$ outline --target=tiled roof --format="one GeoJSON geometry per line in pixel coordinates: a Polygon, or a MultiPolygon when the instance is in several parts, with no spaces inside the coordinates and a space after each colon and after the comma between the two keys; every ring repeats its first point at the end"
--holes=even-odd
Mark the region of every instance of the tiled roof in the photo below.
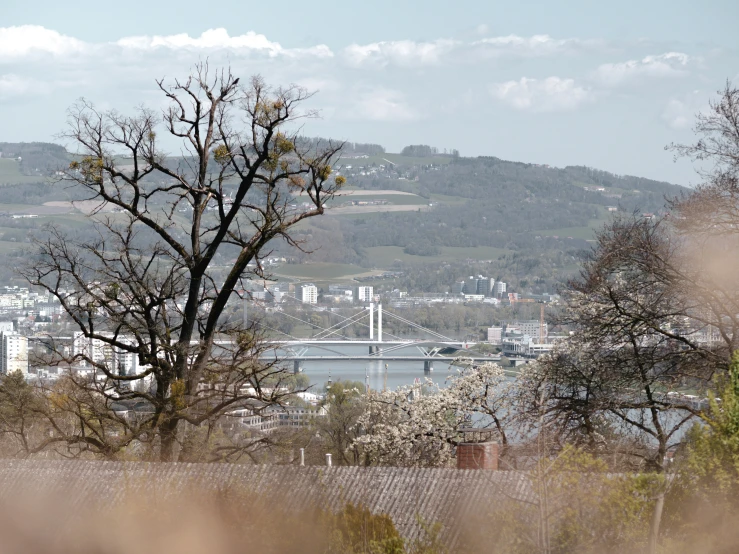
{"type": "Polygon", "coordinates": [[[534,496],[525,474],[521,472],[418,468],[376,467],[344,467],[208,464],[127,462],[7,460],[0,466],[0,495],[5,498],[30,491],[64,494],[69,502],[76,505],[91,503],[111,505],[123,500],[125,495],[143,491],[164,495],[186,492],[192,488],[223,491],[236,490],[261,495],[292,510],[318,506],[337,510],[348,502],[365,505],[374,513],[384,513],[390,515],[401,535],[412,540],[422,531],[418,521],[442,523],[445,542],[455,543],[461,521],[483,510],[487,512],[512,499],[532,501],[534,496]]]}

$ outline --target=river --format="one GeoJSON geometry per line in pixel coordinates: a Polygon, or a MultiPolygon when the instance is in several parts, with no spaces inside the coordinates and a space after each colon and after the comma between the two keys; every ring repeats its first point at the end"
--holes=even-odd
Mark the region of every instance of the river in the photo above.
{"type": "MultiPolygon", "coordinates": [[[[370,388],[374,390],[382,390],[387,379],[387,389],[394,389],[400,386],[413,384],[416,379],[424,380],[424,362],[420,360],[385,360],[379,358],[371,360],[353,360],[349,359],[336,361],[312,360],[306,360],[302,362],[303,372],[309,379],[314,391],[321,392],[329,378],[329,373],[332,381],[344,380],[359,381],[363,383],[368,380],[370,388]],[[387,378],[385,368],[387,364],[387,378]]],[[[434,358],[433,369],[429,377],[442,387],[447,377],[454,369],[450,364],[450,358],[434,358]]],[[[333,351],[341,354],[366,356],[368,352],[368,346],[332,346],[333,351]]],[[[414,346],[394,351],[393,356],[405,355],[420,356],[419,352],[414,346]]],[[[309,348],[305,355],[310,356],[317,356],[326,353],[316,348],[309,348]]],[[[287,362],[288,367],[292,368],[292,362],[287,362]]]]}

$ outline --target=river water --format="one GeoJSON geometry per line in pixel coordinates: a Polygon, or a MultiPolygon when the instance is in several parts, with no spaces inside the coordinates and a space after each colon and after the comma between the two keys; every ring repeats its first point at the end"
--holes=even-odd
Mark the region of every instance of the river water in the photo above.
{"type": "MultiPolygon", "coordinates": [[[[329,378],[335,382],[339,380],[367,382],[372,390],[382,390],[386,380],[388,389],[394,389],[400,386],[413,384],[416,379],[424,380],[424,362],[420,360],[411,361],[405,360],[385,360],[378,358],[371,360],[342,360],[338,361],[314,360],[306,360],[302,362],[303,373],[309,377],[312,389],[317,392],[322,391],[329,378]]],[[[450,359],[434,358],[432,374],[428,376],[442,387],[448,375],[456,369],[450,365],[450,359]]],[[[342,354],[367,356],[368,346],[332,346],[330,350],[342,354]]],[[[414,346],[393,351],[392,356],[400,356],[405,355],[418,356],[421,354],[414,346]]],[[[305,356],[319,356],[327,353],[317,348],[309,348],[305,356]]],[[[292,368],[292,361],[286,363],[287,367],[292,368]]]]}

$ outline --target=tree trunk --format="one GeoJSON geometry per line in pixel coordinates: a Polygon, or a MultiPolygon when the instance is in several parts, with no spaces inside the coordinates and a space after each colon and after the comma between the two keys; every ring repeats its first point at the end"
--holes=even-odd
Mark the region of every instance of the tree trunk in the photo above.
{"type": "Polygon", "coordinates": [[[178,421],[177,419],[170,419],[162,424],[160,428],[160,440],[161,444],[160,449],[160,462],[170,462],[174,461],[174,447],[176,442],[178,421]]]}
{"type": "Polygon", "coordinates": [[[658,541],[665,499],[665,491],[661,490],[656,498],[656,502],[652,516],[649,539],[649,548],[648,550],[649,554],[656,554],[658,547],[658,541]]]}

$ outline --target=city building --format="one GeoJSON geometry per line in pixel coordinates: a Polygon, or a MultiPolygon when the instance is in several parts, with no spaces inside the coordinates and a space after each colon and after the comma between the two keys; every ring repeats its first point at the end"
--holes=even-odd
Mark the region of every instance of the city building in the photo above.
{"type": "Polygon", "coordinates": [[[316,304],[318,296],[318,291],[316,286],[312,284],[306,284],[300,286],[299,293],[299,300],[304,303],[311,304],[316,304]]]}
{"type": "Polygon", "coordinates": [[[506,283],[501,281],[498,281],[494,283],[493,294],[496,298],[503,298],[506,292],[506,283]]]}
{"type": "Polygon", "coordinates": [[[502,338],[503,328],[499,326],[495,327],[489,327],[487,330],[487,339],[489,343],[494,344],[502,344],[502,338]]]}
{"type": "Polygon", "coordinates": [[[7,374],[19,371],[24,374],[28,374],[28,338],[13,332],[4,331],[0,333],[0,373],[7,375],[7,374]]]}
{"type": "Polygon", "coordinates": [[[487,297],[491,296],[495,282],[494,279],[480,275],[476,281],[476,294],[481,295],[487,297]]]}
{"type": "Polygon", "coordinates": [[[371,302],[373,299],[373,295],[374,295],[372,286],[357,286],[356,289],[356,294],[355,296],[358,302],[371,302]]]}
{"type": "MultiPolygon", "coordinates": [[[[109,371],[116,372],[120,375],[133,375],[139,371],[138,357],[135,353],[112,346],[99,339],[86,338],[83,333],[79,331],[73,335],[72,356],[80,356],[79,365],[86,368],[94,364],[104,365],[109,371]]],[[[121,343],[131,345],[135,344],[132,337],[121,336],[117,340],[121,343]]]]}
{"type": "Polygon", "coordinates": [[[455,282],[452,286],[452,295],[481,295],[484,297],[489,297],[493,295],[495,280],[489,277],[478,275],[477,277],[473,276],[469,276],[466,280],[455,282]]]}
{"type": "Polygon", "coordinates": [[[513,357],[536,358],[543,354],[551,351],[554,347],[554,343],[537,343],[528,335],[516,335],[502,338],[502,347],[503,355],[507,357],[513,357]]]}
{"type": "Polygon", "coordinates": [[[533,320],[529,320],[508,322],[504,323],[504,334],[515,332],[531,337],[533,339],[538,340],[540,336],[547,338],[548,336],[548,326],[546,322],[541,322],[537,319],[533,320]]]}

